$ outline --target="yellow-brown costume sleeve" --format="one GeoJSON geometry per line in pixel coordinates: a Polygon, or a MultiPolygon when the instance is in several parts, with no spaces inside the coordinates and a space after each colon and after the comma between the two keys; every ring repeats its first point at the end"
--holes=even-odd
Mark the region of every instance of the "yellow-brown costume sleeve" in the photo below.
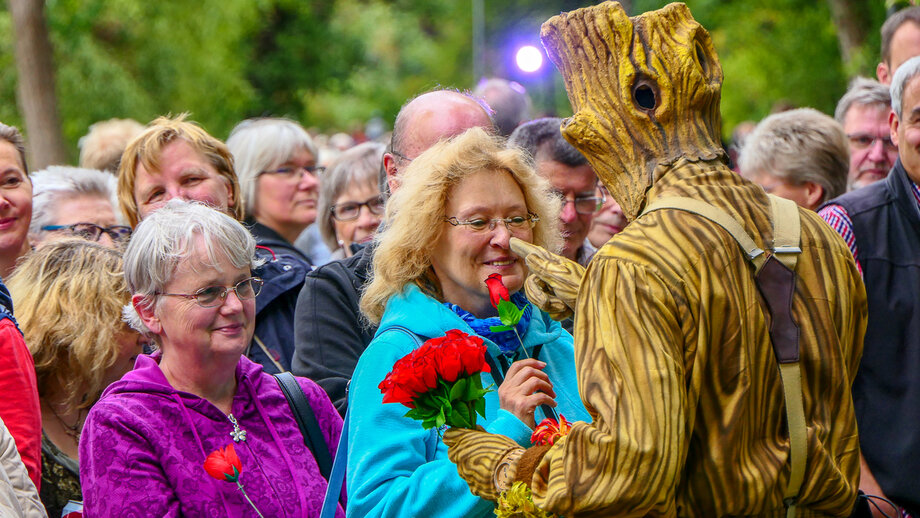
{"type": "Polygon", "coordinates": [[[579,296],[576,311],[576,331],[580,344],[575,351],[581,397],[594,418],[594,424],[576,423],[568,436],[545,455],[533,477],[532,488],[535,502],[544,509],[566,515],[591,516],[594,509],[598,516],[610,516],[612,498],[616,498],[618,516],[675,516],[675,492],[687,446],[687,405],[682,350],[684,342],[671,286],[651,267],[607,257],[596,257],[588,269],[581,291],[605,296],[579,296]]]}

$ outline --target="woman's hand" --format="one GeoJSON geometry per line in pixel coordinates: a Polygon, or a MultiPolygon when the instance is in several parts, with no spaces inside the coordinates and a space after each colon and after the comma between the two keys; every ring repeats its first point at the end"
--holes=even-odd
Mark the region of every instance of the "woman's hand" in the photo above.
{"type": "Polygon", "coordinates": [[[534,411],[537,406],[546,404],[552,407],[556,407],[555,394],[552,384],[547,376],[542,370],[546,365],[543,361],[532,359],[525,359],[513,363],[508,370],[502,383],[498,389],[500,408],[509,411],[532,429],[535,425],[534,411]]]}

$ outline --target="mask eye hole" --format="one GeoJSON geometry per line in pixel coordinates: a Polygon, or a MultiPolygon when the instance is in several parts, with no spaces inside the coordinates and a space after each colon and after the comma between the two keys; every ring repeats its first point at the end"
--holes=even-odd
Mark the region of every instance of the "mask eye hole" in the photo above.
{"type": "Polygon", "coordinates": [[[636,104],[641,110],[651,111],[655,109],[657,105],[657,100],[655,92],[650,85],[645,82],[640,82],[634,87],[633,96],[636,104]]]}
{"type": "Polygon", "coordinates": [[[704,75],[707,76],[709,75],[709,64],[702,46],[699,42],[695,42],[695,52],[698,63],[704,75]]]}

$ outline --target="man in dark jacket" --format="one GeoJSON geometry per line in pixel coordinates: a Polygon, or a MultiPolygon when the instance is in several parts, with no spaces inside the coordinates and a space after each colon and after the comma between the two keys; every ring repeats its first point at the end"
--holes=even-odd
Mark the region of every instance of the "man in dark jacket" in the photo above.
{"type": "Polygon", "coordinates": [[[847,242],[863,275],[868,299],[868,325],[865,336],[865,350],[853,387],[854,406],[859,430],[861,453],[860,489],[867,493],[886,497],[908,510],[913,516],[920,516],[920,478],[916,474],[920,467],[920,435],[916,431],[920,416],[920,304],[917,297],[920,287],[920,149],[920,56],[909,59],[898,69],[891,84],[892,112],[889,117],[891,139],[898,148],[899,158],[886,178],[832,200],[819,213],[847,242]]]}
{"type": "MultiPolygon", "coordinates": [[[[307,277],[297,302],[295,320],[295,352],[291,369],[296,375],[309,377],[325,389],[340,413],[344,416],[347,406],[347,385],[360,356],[376,333],[376,329],[360,315],[359,304],[360,295],[371,274],[373,255],[373,243],[349,258],[331,262],[311,272],[307,277]]],[[[459,134],[472,127],[477,126],[493,128],[488,107],[469,95],[455,91],[437,90],[420,95],[403,106],[396,119],[390,149],[383,157],[383,169],[386,174],[386,183],[391,191],[398,188],[400,170],[408,165],[412,160],[438,141],[459,134]]]]}

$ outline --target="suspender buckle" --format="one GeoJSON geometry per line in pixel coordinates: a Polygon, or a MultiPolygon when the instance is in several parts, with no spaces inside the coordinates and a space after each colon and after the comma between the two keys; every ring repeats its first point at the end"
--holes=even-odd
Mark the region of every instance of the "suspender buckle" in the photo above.
{"type": "Polygon", "coordinates": [[[792,253],[801,253],[802,251],[800,247],[796,246],[777,246],[773,248],[773,252],[777,254],[792,253]]]}

